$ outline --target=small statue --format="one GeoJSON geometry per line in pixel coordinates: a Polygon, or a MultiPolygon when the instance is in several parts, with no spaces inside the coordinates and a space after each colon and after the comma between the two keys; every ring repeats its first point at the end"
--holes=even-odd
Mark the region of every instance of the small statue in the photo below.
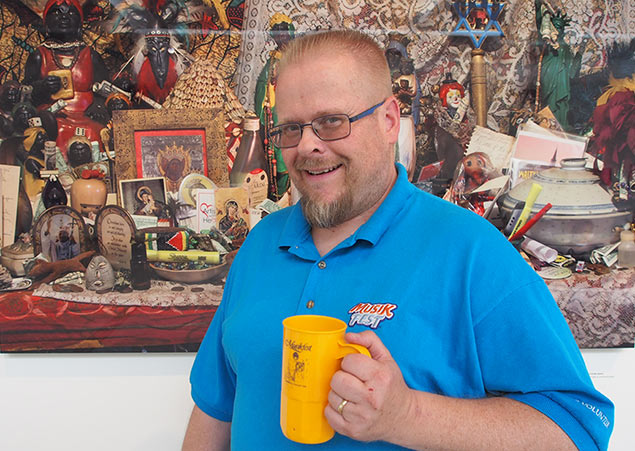
{"type": "Polygon", "coordinates": [[[25,130],[24,134],[23,145],[25,153],[23,181],[27,195],[32,201],[40,193],[45,184],[40,175],[40,171],[44,168],[44,150],[45,142],[51,139],[47,131],[43,128],[41,119],[36,116],[29,120],[30,127],[25,130]]]}
{"type": "Polygon", "coordinates": [[[174,1],[152,3],[148,1],[144,6],[131,4],[121,9],[109,31],[113,33],[130,32],[137,34],[136,52],[131,60],[132,74],[136,81],[136,89],[135,98],[149,98],[148,102],[162,104],[171,92],[180,76],[193,59],[184,49],[182,43],[177,39],[180,28],[186,29],[185,24],[181,22],[183,9],[180,2],[174,1]]]}
{"type": "Polygon", "coordinates": [[[86,289],[94,291],[108,290],[113,288],[115,284],[115,275],[113,267],[105,257],[101,255],[95,255],[90,261],[86,269],[85,280],[86,289]]]}
{"type": "Polygon", "coordinates": [[[57,205],[66,205],[68,200],[65,190],[58,178],[58,177],[54,175],[50,175],[43,188],[41,197],[43,205],[47,209],[57,205]]]}
{"type": "Polygon", "coordinates": [[[419,124],[420,114],[420,107],[421,89],[415,73],[414,61],[408,56],[407,49],[409,42],[408,38],[399,34],[391,34],[385,52],[390,71],[393,84],[393,92],[396,96],[399,103],[400,111],[401,115],[412,115],[415,127],[419,124]]]}
{"type": "MultiPolygon", "coordinates": [[[[569,119],[569,104],[571,96],[571,82],[579,76],[581,65],[582,54],[586,46],[586,42],[584,42],[581,49],[574,55],[564,38],[564,29],[571,21],[562,11],[555,11],[545,0],[535,0],[536,16],[536,23],[543,46],[538,66],[538,77],[536,101],[540,106],[548,106],[562,127],[566,132],[571,130],[569,119]]],[[[541,108],[537,105],[536,111],[541,108]]]]}
{"type": "Polygon", "coordinates": [[[29,55],[25,67],[25,76],[23,84],[33,86],[32,98],[35,105],[47,108],[51,106],[59,99],[65,100],[65,105],[57,115],[59,131],[56,143],[66,158],[68,140],[73,136],[77,127],[85,128],[90,141],[99,141],[99,131],[104,127],[89,116],[95,100],[92,90],[92,83],[107,79],[108,73],[100,55],[81,41],[83,16],[82,8],[78,0],[48,0],[43,13],[46,41],[29,55]]]}
{"type": "Polygon", "coordinates": [[[20,84],[16,81],[10,80],[0,86],[0,139],[4,139],[10,137],[13,133],[13,119],[12,114],[13,108],[20,102],[20,84]]]}
{"type": "Polygon", "coordinates": [[[67,157],[69,165],[73,168],[89,163],[93,162],[92,153],[92,147],[91,143],[86,136],[86,132],[84,128],[78,127],[75,134],[68,142],[68,150],[67,157]]]}

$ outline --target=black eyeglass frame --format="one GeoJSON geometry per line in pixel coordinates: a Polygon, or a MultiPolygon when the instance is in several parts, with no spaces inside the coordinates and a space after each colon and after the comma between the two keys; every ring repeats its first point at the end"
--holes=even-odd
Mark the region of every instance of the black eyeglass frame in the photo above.
{"type": "Polygon", "coordinates": [[[269,138],[277,148],[287,148],[296,147],[299,143],[301,141],[304,128],[310,126],[317,137],[323,141],[336,141],[348,137],[351,132],[351,124],[356,121],[370,115],[379,107],[384,104],[387,99],[385,99],[373,106],[352,117],[351,117],[344,113],[330,114],[314,118],[311,122],[303,124],[298,122],[291,122],[283,124],[280,124],[272,128],[269,134],[269,138]],[[328,117],[337,117],[339,116],[348,118],[348,132],[343,136],[337,138],[327,139],[321,137],[314,125],[315,122],[328,117]],[[282,135],[282,127],[290,125],[296,125],[300,127],[300,132],[297,144],[284,146],[276,143],[276,137],[282,135]]]}

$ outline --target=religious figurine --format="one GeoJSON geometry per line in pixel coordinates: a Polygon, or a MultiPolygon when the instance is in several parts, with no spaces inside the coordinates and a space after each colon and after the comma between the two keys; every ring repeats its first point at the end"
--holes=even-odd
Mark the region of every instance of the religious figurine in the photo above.
{"type": "Polygon", "coordinates": [[[260,119],[260,130],[263,137],[264,147],[269,162],[270,186],[270,197],[277,201],[289,188],[289,180],[287,168],[283,160],[280,149],[269,142],[268,133],[273,124],[277,122],[277,116],[275,100],[275,90],[277,75],[277,65],[280,59],[282,48],[295,36],[295,28],[290,17],[281,13],[276,13],[270,18],[269,25],[270,29],[269,35],[276,45],[275,49],[271,51],[268,59],[257,80],[254,105],[256,114],[260,119]]]}
{"type": "Polygon", "coordinates": [[[94,50],[84,44],[81,39],[83,17],[82,8],[78,0],[48,0],[43,13],[46,41],[29,56],[26,62],[24,84],[33,86],[32,102],[46,109],[60,99],[64,100],[66,106],[57,114],[59,131],[56,143],[66,158],[68,140],[73,136],[77,127],[85,128],[87,138],[91,141],[98,141],[102,125],[89,117],[89,109],[95,100],[92,90],[93,83],[106,79],[108,72],[99,54],[94,50]]]}
{"type": "Polygon", "coordinates": [[[13,107],[12,114],[13,134],[17,136],[22,135],[29,126],[28,122],[31,118],[36,117],[38,113],[35,107],[28,101],[21,101],[13,107]]]}
{"type": "Polygon", "coordinates": [[[51,135],[43,126],[42,120],[37,116],[29,119],[29,126],[24,133],[23,145],[25,156],[23,165],[24,169],[23,178],[24,187],[29,198],[33,201],[39,193],[40,194],[46,182],[40,177],[40,172],[44,167],[44,150],[45,142],[50,140],[55,137],[53,129],[51,135]]]}
{"type": "Polygon", "coordinates": [[[177,39],[179,30],[186,27],[181,22],[182,2],[174,1],[148,2],[143,6],[131,3],[126,6],[120,8],[120,12],[109,31],[113,33],[130,32],[137,34],[137,41],[134,54],[131,60],[132,74],[136,81],[136,98],[147,98],[146,103],[161,105],[166,99],[174,87],[179,77],[193,59],[183,48],[183,44],[177,39]]]}
{"type": "Polygon", "coordinates": [[[78,127],[74,136],[68,140],[68,146],[67,157],[69,165],[73,168],[89,163],[93,162],[92,153],[92,148],[91,143],[86,136],[86,130],[80,127],[78,127]]]}
{"type": "Polygon", "coordinates": [[[90,261],[86,269],[85,278],[86,289],[94,291],[108,290],[113,288],[115,284],[115,275],[113,267],[103,255],[95,255],[90,261]]]}
{"type": "Polygon", "coordinates": [[[571,83],[580,73],[582,54],[586,45],[585,41],[581,49],[574,54],[564,39],[564,29],[571,22],[563,12],[554,10],[545,0],[535,0],[536,16],[536,23],[543,46],[538,65],[538,76],[536,102],[543,107],[548,106],[562,127],[566,131],[571,130],[569,118],[569,104],[571,96],[571,83]]]}
{"type": "Polygon", "coordinates": [[[407,47],[409,41],[406,37],[401,35],[391,34],[390,39],[385,49],[385,53],[391,74],[391,78],[393,83],[393,92],[397,98],[401,115],[412,115],[415,126],[419,125],[420,115],[420,110],[421,88],[415,73],[414,61],[408,56],[407,47]]]}
{"type": "Polygon", "coordinates": [[[7,138],[13,134],[13,119],[12,115],[13,109],[20,101],[20,84],[16,81],[10,80],[0,85],[0,139],[4,139],[7,138]]]}

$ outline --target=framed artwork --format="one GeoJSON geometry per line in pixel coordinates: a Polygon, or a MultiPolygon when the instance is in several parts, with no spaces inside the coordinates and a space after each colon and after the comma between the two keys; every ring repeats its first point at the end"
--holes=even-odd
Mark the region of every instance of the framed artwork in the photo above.
{"type": "Polygon", "coordinates": [[[183,179],[190,174],[201,174],[209,178],[218,186],[227,187],[229,182],[228,175],[223,113],[222,110],[198,109],[126,110],[113,112],[114,141],[117,152],[115,171],[119,180],[142,178],[164,177],[167,191],[176,193],[183,179]]]}
{"type": "Polygon", "coordinates": [[[89,242],[86,233],[86,227],[82,217],[78,212],[70,207],[64,206],[53,206],[42,213],[38,219],[32,231],[35,255],[42,253],[46,259],[52,262],[71,259],[83,252],[89,250],[89,242]]]}
{"type": "Polygon", "coordinates": [[[131,215],[152,216],[160,218],[164,218],[168,217],[165,181],[164,177],[156,177],[154,178],[149,178],[125,180],[120,180],[119,185],[120,204],[131,215]]]}

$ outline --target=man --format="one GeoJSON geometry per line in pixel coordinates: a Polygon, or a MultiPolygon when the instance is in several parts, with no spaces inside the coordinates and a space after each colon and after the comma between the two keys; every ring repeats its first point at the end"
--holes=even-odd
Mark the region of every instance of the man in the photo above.
{"type": "Polygon", "coordinates": [[[497,230],[478,216],[417,189],[407,181],[404,167],[394,165],[394,145],[398,137],[399,108],[391,92],[390,74],[381,50],[364,34],[347,31],[304,36],[288,44],[280,63],[277,97],[280,120],[272,135],[282,149],[293,181],[302,194],[301,203],[265,217],[250,233],[232,265],[221,304],[198,353],[191,376],[194,407],[183,449],[227,449],[230,442],[233,449],[299,449],[303,446],[284,438],[279,425],[283,318],[302,313],[339,317],[349,324],[348,342],[367,346],[373,358],[353,353],[342,360],[342,369],[333,376],[325,416],[337,434],[321,446],[326,449],[473,449],[605,449],[612,427],[613,405],[594,389],[571,333],[545,285],[497,230]]]}

